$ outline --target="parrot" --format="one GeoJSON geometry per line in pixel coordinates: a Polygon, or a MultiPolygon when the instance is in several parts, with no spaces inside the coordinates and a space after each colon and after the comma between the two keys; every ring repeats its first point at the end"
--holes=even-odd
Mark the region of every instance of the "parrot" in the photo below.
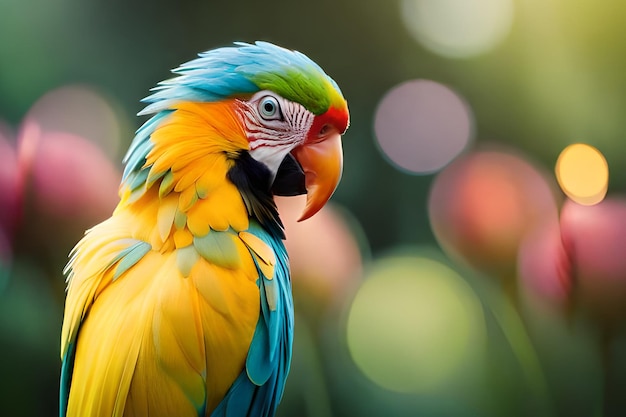
{"type": "Polygon", "coordinates": [[[109,218],[89,229],[71,251],[64,271],[67,287],[61,336],[60,417],[273,416],[283,394],[292,354],[294,318],[289,261],[284,243],[285,233],[273,196],[307,195],[300,220],[307,220],[324,206],[338,187],[343,171],[342,137],[349,125],[348,104],[336,82],[303,53],[263,41],[240,42],[203,52],[172,71],[173,75],[150,90],[138,115],[150,117],[138,128],[124,158],[118,203],[109,218]]]}

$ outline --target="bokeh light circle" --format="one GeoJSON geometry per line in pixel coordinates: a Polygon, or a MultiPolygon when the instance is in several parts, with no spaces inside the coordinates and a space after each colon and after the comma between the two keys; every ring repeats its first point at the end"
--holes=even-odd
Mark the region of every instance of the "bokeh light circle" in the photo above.
{"type": "Polygon", "coordinates": [[[518,256],[518,274],[524,296],[536,306],[537,302],[554,306],[558,308],[566,308],[572,292],[573,282],[571,260],[567,253],[562,237],[558,218],[555,218],[529,232],[525,239],[521,243],[518,256]]]}
{"type": "MultiPolygon", "coordinates": [[[[4,133],[4,126],[0,125],[0,234],[4,233],[8,243],[14,235],[20,214],[22,188],[18,170],[17,156],[12,142],[9,138],[9,134],[4,133]]],[[[0,241],[0,257],[2,253],[2,246],[0,241]]]]}
{"type": "Polygon", "coordinates": [[[449,88],[439,83],[429,80],[418,79],[405,82],[391,89],[380,102],[375,113],[374,128],[378,145],[393,164],[412,173],[425,174],[435,172],[447,164],[467,147],[473,135],[473,119],[469,108],[461,97],[449,88]]]}
{"type": "Polygon", "coordinates": [[[592,146],[580,143],[568,146],[562,151],[557,160],[555,170],[556,176],[559,184],[564,193],[571,199],[576,202],[583,205],[593,205],[598,203],[603,200],[607,192],[608,188],[609,173],[607,161],[599,150],[592,146]]]}
{"type": "Polygon", "coordinates": [[[387,389],[399,392],[427,392],[438,388],[452,377],[466,361],[474,359],[484,344],[485,332],[484,316],[478,299],[467,283],[454,270],[439,262],[425,257],[411,256],[396,256],[378,260],[359,289],[351,305],[347,322],[347,342],[352,358],[364,374],[375,383],[387,389]]]}
{"type": "Polygon", "coordinates": [[[496,150],[484,150],[471,153],[457,159],[438,175],[431,187],[428,205],[428,211],[432,229],[440,245],[449,255],[466,263],[479,270],[504,279],[510,279],[515,274],[519,246],[528,233],[550,221],[556,221],[558,213],[555,195],[548,176],[542,170],[520,155],[496,150]]]}
{"type": "Polygon", "coordinates": [[[307,304],[301,307],[313,314],[320,315],[320,311],[330,307],[339,305],[354,288],[362,276],[363,262],[360,246],[366,246],[368,242],[359,242],[358,236],[364,233],[355,233],[356,220],[350,221],[349,212],[331,202],[326,205],[314,216],[302,222],[298,221],[306,204],[306,195],[287,197],[276,197],[275,200],[284,226],[286,238],[285,245],[289,256],[294,294],[300,297],[299,302],[307,304]]]}
{"type": "Polygon", "coordinates": [[[83,228],[108,217],[119,200],[118,193],[121,174],[115,166],[98,146],[89,140],[71,133],[43,131],[32,119],[23,125],[18,141],[18,158],[19,168],[28,178],[27,192],[32,193],[30,201],[37,209],[38,220],[49,219],[72,219],[72,225],[81,224],[83,228]]]}
{"type": "Polygon", "coordinates": [[[567,251],[567,257],[571,265],[571,272],[575,273],[576,295],[576,302],[587,309],[598,319],[607,320],[604,324],[611,326],[616,324],[622,326],[626,317],[626,258],[625,254],[626,244],[626,196],[611,196],[594,205],[582,205],[570,200],[565,202],[561,210],[560,222],[562,243],[567,251]]]}
{"type": "Polygon", "coordinates": [[[50,91],[43,96],[31,107],[26,118],[34,120],[42,131],[53,132],[67,132],[86,139],[94,143],[112,159],[117,159],[121,144],[121,137],[122,127],[118,116],[112,103],[92,88],[84,85],[68,85],[50,91]]]}
{"type": "Polygon", "coordinates": [[[510,31],[514,16],[514,7],[513,0],[401,0],[401,12],[405,25],[411,34],[417,41],[430,50],[443,56],[456,58],[473,56],[487,52],[503,41],[510,31]]]}

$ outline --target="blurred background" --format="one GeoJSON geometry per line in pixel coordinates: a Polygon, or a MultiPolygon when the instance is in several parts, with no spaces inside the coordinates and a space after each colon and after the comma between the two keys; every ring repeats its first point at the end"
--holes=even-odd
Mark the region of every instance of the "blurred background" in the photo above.
{"type": "Polygon", "coordinates": [[[116,203],[123,154],[143,119],[135,117],[149,89],[198,52],[237,41],[267,40],[303,52],[320,64],[340,85],[351,109],[351,126],[344,138],[344,177],[330,204],[314,218],[298,225],[295,220],[304,203],[297,198],[278,201],[285,222],[292,265],[297,324],[292,371],[278,416],[581,416],[626,415],[626,337],[626,116],[626,4],[618,0],[393,0],[243,1],[1,0],[0,13],[0,416],[55,416],[58,408],[59,344],[65,285],[62,270],[70,250],[85,229],[108,217],[116,203]]]}

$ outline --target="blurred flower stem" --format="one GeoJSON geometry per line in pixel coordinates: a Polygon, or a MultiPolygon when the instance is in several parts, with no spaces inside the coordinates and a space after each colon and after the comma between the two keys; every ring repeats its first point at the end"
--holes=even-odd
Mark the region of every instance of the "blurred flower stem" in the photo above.
{"type": "Polygon", "coordinates": [[[323,366],[320,353],[319,348],[314,339],[313,331],[306,317],[296,314],[295,320],[298,324],[297,327],[296,348],[302,356],[306,358],[305,364],[307,368],[307,375],[308,377],[302,390],[306,409],[306,415],[310,417],[332,417],[332,409],[323,374],[323,366]]]}
{"type": "Polygon", "coordinates": [[[519,311],[519,302],[516,279],[502,279],[504,296],[500,296],[492,290],[486,294],[485,301],[501,329],[519,363],[521,368],[538,403],[540,413],[537,415],[552,416],[557,415],[550,395],[547,382],[537,353],[519,311]]]}
{"type": "Polygon", "coordinates": [[[614,336],[613,330],[605,327],[600,332],[599,343],[603,380],[602,401],[598,415],[604,417],[623,416],[624,409],[620,405],[619,399],[622,393],[617,385],[617,375],[615,375],[614,358],[612,347],[614,336]]]}

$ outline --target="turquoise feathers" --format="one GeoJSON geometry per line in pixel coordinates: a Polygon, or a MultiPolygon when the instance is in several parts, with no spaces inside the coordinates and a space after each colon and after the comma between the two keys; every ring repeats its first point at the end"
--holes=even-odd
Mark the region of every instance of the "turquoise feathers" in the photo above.
{"type": "Polygon", "coordinates": [[[254,258],[259,274],[258,284],[261,298],[261,315],[257,324],[246,362],[246,369],[235,381],[223,400],[210,417],[273,416],[283,395],[284,387],[291,363],[294,319],[292,298],[288,264],[288,256],[282,241],[273,238],[255,221],[248,231],[258,237],[271,247],[276,256],[276,266],[273,277],[265,277],[256,254],[254,258]]]}

